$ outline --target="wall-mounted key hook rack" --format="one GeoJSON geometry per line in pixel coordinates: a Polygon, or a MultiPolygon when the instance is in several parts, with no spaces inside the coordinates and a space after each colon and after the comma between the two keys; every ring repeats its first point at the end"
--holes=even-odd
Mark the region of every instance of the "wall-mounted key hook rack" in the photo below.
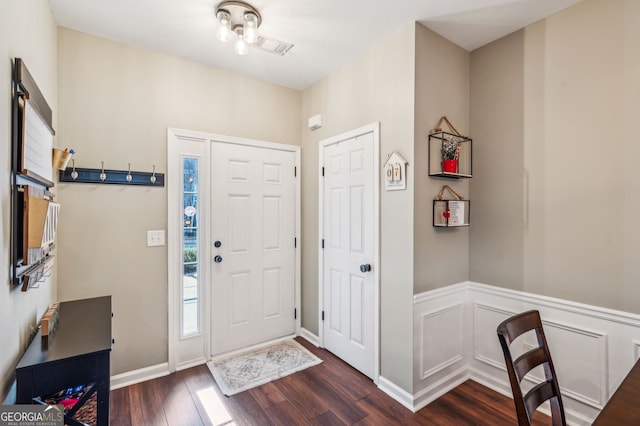
{"type": "Polygon", "coordinates": [[[67,183],[83,183],[106,184],[137,185],[160,187],[164,187],[164,174],[155,172],[155,166],[153,166],[154,172],[143,172],[130,170],[130,164],[128,170],[118,170],[104,169],[102,161],[102,167],[97,169],[73,167],[59,172],[59,181],[67,183]]]}

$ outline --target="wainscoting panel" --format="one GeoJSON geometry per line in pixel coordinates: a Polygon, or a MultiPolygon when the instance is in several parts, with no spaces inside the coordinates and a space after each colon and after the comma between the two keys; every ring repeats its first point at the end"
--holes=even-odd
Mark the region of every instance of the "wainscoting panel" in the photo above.
{"type": "Polygon", "coordinates": [[[497,339],[496,329],[498,324],[507,318],[515,314],[517,312],[503,309],[499,307],[478,303],[473,303],[473,332],[475,340],[474,349],[474,358],[477,360],[502,370],[506,371],[503,354],[497,339]]]}
{"type": "Polygon", "coordinates": [[[421,336],[420,349],[421,381],[463,359],[463,302],[437,311],[422,314],[420,336],[421,336]]]}
{"type": "MultiPolygon", "coordinates": [[[[607,336],[603,333],[552,320],[547,320],[543,318],[543,323],[563,394],[598,409],[602,408],[607,399],[607,336]]],[[[496,330],[498,324],[509,317],[521,311],[513,311],[481,303],[473,303],[474,311],[474,333],[477,342],[474,346],[475,360],[482,362],[506,372],[503,354],[497,339],[496,330]]],[[[512,347],[514,358],[536,346],[535,333],[528,333],[513,342],[512,347]]],[[[540,381],[543,374],[541,370],[532,373],[535,380],[540,381]]]]}
{"type": "Polygon", "coordinates": [[[589,405],[601,409],[608,400],[608,386],[607,335],[602,333],[551,321],[543,321],[543,324],[554,362],[562,394],[589,405]],[[562,348],[556,351],[555,347],[562,348]]]}
{"type": "Polygon", "coordinates": [[[414,297],[414,410],[419,409],[454,387],[467,379],[467,353],[473,348],[469,340],[466,326],[469,322],[466,297],[467,285],[463,284],[448,287],[431,292],[425,297],[421,295],[414,297]]]}
{"type": "MultiPolygon", "coordinates": [[[[512,315],[531,309],[540,311],[558,375],[569,424],[587,425],[592,422],[640,355],[640,316],[634,314],[475,283],[466,282],[414,296],[414,410],[417,410],[463,381],[470,378],[508,396],[511,394],[503,356],[496,333],[497,324],[512,315]]],[[[535,344],[535,336],[526,335],[514,342],[516,348],[524,352],[535,344]]]]}

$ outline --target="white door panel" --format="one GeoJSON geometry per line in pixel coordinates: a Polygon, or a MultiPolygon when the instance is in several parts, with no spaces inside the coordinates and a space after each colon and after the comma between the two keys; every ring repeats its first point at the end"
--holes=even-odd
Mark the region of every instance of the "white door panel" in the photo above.
{"type": "Polygon", "coordinates": [[[213,310],[212,321],[212,353],[216,355],[295,333],[294,307],[295,285],[295,198],[294,175],[295,153],[288,151],[224,143],[214,143],[212,149],[212,241],[219,241],[221,246],[212,248],[212,256],[221,256],[220,262],[214,262],[212,268],[213,310]]]}
{"type": "Polygon", "coordinates": [[[370,377],[374,377],[374,295],[375,289],[373,272],[361,272],[360,266],[374,263],[375,258],[374,241],[374,195],[374,133],[369,133],[325,146],[323,154],[325,161],[323,226],[325,243],[323,255],[323,307],[325,315],[323,338],[325,347],[370,377]]]}

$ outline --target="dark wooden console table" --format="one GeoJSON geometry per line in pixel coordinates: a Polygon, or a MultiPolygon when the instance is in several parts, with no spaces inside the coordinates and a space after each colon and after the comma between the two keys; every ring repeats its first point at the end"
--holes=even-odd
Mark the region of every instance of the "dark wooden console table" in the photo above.
{"type": "Polygon", "coordinates": [[[601,412],[595,420],[593,425],[609,425],[613,426],[628,425],[636,425],[640,424],[640,406],[639,402],[640,390],[640,361],[638,359],[619,387],[611,397],[601,412]]]}
{"type": "MultiPolygon", "coordinates": [[[[16,404],[28,404],[33,402],[33,398],[52,394],[66,388],[92,384],[97,395],[97,425],[109,425],[110,359],[110,354],[112,342],[111,325],[112,312],[111,307],[111,296],[94,298],[60,303],[58,326],[54,334],[43,341],[39,331],[16,367],[16,404]]],[[[65,424],[80,424],[72,419],[65,419],[65,424]]]]}

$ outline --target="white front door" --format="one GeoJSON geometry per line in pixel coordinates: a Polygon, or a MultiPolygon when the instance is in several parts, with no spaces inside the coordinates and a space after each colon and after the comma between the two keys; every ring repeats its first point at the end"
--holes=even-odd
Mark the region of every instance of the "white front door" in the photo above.
{"type": "Polygon", "coordinates": [[[294,310],[295,306],[295,184],[294,177],[295,153],[290,151],[218,142],[213,142],[211,157],[212,203],[211,215],[212,269],[212,354],[217,355],[237,349],[293,334],[295,330],[294,310]]]}
{"type": "Polygon", "coordinates": [[[322,253],[323,301],[323,343],[326,348],[371,378],[375,378],[376,343],[375,338],[375,307],[377,298],[376,269],[376,237],[377,199],[374,192],[376,187],[376,165],[374,141],[377,137],[372,131],[343,140],[339,138],[324,145],[322,155],[324,171],[322,196],[323,212],[323,238],[324,248],[322,253]]]}

